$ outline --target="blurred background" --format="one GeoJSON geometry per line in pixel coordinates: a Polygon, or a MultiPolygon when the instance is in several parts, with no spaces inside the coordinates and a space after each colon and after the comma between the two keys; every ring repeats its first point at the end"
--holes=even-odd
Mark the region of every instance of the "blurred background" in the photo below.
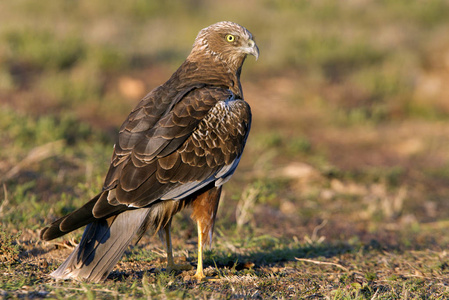
{"type": "MultiPolygon", "coordinates": [[[[100,191],[108,166],[119,127],[130,111],[146,93],[166,81],[187,56],[199,30],[218,21],[229,20],[243,25],[253,33],[261,53],[258,61],[248,57],[243,70],[242,81],[245,98],[253,109],[253,126],[242,161],[232,180],[226,185],[217,223],[217,235],[239,239],[244,246],[244,237],[265,235],[276,240],[294,240],[303,243],[325,243],[370,244],[396,248],[421,248],[438,249],[448,245],[449,205],[449,2],[436,0],[420,1],[399,0],[389,1],[352,0],[342,1],[300,1],[286,0],[210,1],[198,0],[176,1],[132,1],[84,0],[47,1],[16,0],[0,2],[0,207],[0,225],[7,234],[20,234],[19,239],[35,243],[38,239],[37,232],[43,225],[78,207],[100,191]]],[[[174,237],[195,238],[195,230],[187,211],[176,217],[174,237]]],[[[79,238],[81,231],[71,235],[79,238]]]]}

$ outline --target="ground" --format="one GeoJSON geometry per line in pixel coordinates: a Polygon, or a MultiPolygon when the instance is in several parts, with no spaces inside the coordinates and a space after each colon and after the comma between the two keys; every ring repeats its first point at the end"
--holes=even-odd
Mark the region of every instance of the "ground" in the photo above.
{"type": "Polygon", "coordinates": [[[5,298],[220,298],[429,299],[449,298],[448,236],[449,220],[449,108],[447,89],[449,82],[449,3],[445,1],[412,2],[396,0],[379,5],[377,1],[358,0],[342,5],[329,1],[250,1],[225,4],[196,1],[159,4],[135,0],[119,6],[107,1],[62,2],[53,6],[40,6],[30,1],[13,1],[0,4],[0,68],[0,190],[0,295],[5,298]],[[261,52],[260,60],[247,59],[242,75],[243,94],[252,107],[253,126],[242,161],[231,181],[225,185],[211,249],[205,253],[206,274],[216,280],[198,283],[192,279],[196,265],[196,229],[187,209],[176,216],[173,227],[173,238],[176,260],[192,264],[193,270],[169,274],[165,272],[165,251],[157,236],[147,235],[127,252],[104,284],[93,284],[52,281],[47,275],[60,264],[80,239],[82,229],[52,242],[41,242],[37,236],[40,228],[81,205],[101,189],[118,129],[125,117],[143,95],[166,80],[186,56],[198,30],[214,22],[225,19],[237,21],[253,32],[261,52]]]}

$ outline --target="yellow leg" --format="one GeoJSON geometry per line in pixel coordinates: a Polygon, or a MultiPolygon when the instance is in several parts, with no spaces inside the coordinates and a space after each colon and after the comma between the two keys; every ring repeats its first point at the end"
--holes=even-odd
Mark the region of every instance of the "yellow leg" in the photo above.
{"type": "Polygon", "coordinates": [[[171,228],[171,219],[168,224],[164,227],[165,233],[166,244],[167,250],[167,269],[166,267],[167,272],[176,271],[191,270],[192,266],[189,264],[177,265],[174,263],[172,246],[171,239],[170,226],[171,228]]]}
{"type": "Polygon", "coordinates": [[[198,220],[197,224],[198,230],[198,261],[197,270],[194,276],[198,281],[200,281],[204,279],[205,277],[203,270],[203,233],[201,224],[198,220]]]}
{"type": "Polygon", "coordinates": [[[206,278],[203,269],[203,245],[206,243],[211,242],[212,233],[219,202],[221,190],[221,186],[219,187],[213,187],[196,196],[192,203],[193,211],[191,217],[197,222],[198,232],[198,263],[197,270],[194,276],[198,281],[206,280],[211,281],[218,280],[213,278],[206,278]]]}

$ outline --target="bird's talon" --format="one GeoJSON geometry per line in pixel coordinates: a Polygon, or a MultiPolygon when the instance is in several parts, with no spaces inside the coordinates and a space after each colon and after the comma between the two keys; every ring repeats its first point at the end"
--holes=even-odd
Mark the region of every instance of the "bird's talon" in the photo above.
{"type": "Polygon", "coordinates": [[[196,274],[193,276],[197,281],[198,283],[203,282],[215,282],[220,280],[220,278],[214,277],[210,277],[206,276],[203,274],[196,274]]]}
{"type": "Polygon", "coordinates": [[[197,273],[193,276],[198,282],[205,281],[206,281],[206,275],[205,277],[204,273],[197,273]]]}

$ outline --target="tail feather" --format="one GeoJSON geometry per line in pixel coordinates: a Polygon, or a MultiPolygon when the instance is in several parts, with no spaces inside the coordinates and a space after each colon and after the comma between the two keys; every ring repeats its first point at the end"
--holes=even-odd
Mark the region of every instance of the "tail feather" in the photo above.
{"type": "Polygon", "coordinates": [[[48,241],[62,236],[81,227],[98,220],[108,218],[118,214],[130,208],[125,205],[110,205],[106,200],[108,193],[106,192],[102,192],[96,196],[80,208],[65,216],[55,221],[49,226],[44,228],[40,233],[41,239],[48,241]],[[99,217],[93,214],[93,211],[100,202],[103,216],[99,217]]]}
{"type": "Polygon", "coordinates": [[[84,206],[77,210],[55,221],[49,226],[41,230],[40,235],[40,239],[47,241],[60,237],[72,231],[88,224],[94,221],[95,219],[92,213],[92,210],[95,205],[101,194],[99,194],[84,205],[84,206]],[[61,229],[61,224],[67,221],[68,220],[78,220],[71,226],[65,226],[61,229]]]}
{"type": "Polygon", "coordinates": [[[137,233],[142,231],[148,226],[148,217],[152,208],[142,208],[142,209],[126,211],[116,216],[111,217],[107,219],[97,220],[87,226],[80,242],[73,252],[59,268],[49,275],[54,278],[59,279],[67,279],[71,278],[82,281],[99,282],[105,280],[125,251],[137,233]]]}

